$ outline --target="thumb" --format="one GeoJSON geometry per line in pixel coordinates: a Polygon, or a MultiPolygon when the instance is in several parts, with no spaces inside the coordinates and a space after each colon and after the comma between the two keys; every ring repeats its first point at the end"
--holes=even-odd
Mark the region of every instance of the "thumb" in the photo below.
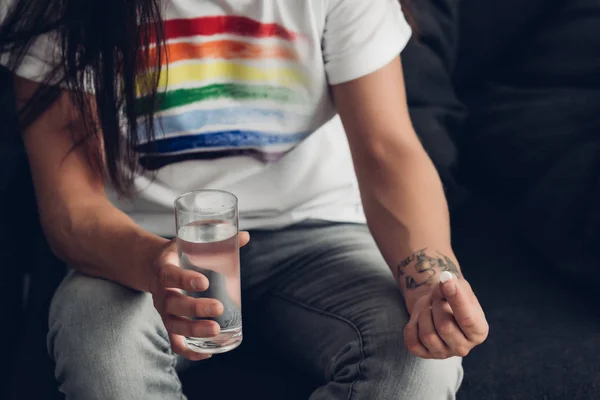
{"type": "Polygon", "coordinates": [[[443,290],[443,283],[441,282],[435,286],[434,287],[432,291],[432,303],[438,301],[445,300],[446,296],[443,290]]]}
{"type": "Polygon", "coordinates": [[[456,276],[449,271],[445,271],[440,274],[440,287],[441,291],[445,298],[452,297],[456,295],[457,291],[456,276]]]}
{"type": "Polygon", "coordinates": [[[447,271],[443,271],[439,276],[440,282],[433,288],[432,295],[432,302],[444,300],[447,300],[447,296],[452,294],[445,291],[449,289],[443,289],[448,286],[450,281],[452,281],[455,277],[453,274],[447,271]]]}
{"type": "Polygon", "coordinates": [[[246,231],[240,231],[239,234],[239,246],[242,247],[246,245],[250,240],[250,236],[248,232],[246,231]]]}

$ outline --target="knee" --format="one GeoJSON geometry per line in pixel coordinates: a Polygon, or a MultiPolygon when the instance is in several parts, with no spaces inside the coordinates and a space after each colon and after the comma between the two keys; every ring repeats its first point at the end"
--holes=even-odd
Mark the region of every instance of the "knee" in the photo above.
{"type": "Polygon", "coordinates": [[[463,376],[462,359],[458,357],[454,357],[443,360],[422,359],[407,353],[406,361],[402,362],[404,374],[402,387],[397,390],[405,396],[400,398],[418,398],[436,400],[447,400],[454,399],[462,381],[463,376]]]}
{"type": "Polygon", "coordinates": [[[50,331],[71,331],[82,339],[86,336],[94,336],[110,329],[116,336],[120,336],[124,330],[129,330],[139,320],[149,317],[154,310],[150,296],[107,280],[85,276],[76,272],[70,272],[57,290],[52,300],[49,317],[50,331]]]}
{"type": "Polygon", "coordinates": [[[55,374],[67,398],[105,399],[112,398],[138,398],[141,392],[133,395],[132,389],[147,387],[149,370],[171,371],[169,380],[176,386],[173,369],[175,359],[170,350],[170,345],[159,315],[154,309],[150,295],[132,290],[112,282],[71,272],[63,282],[55,294],[51,305],[49,322],[48,349],[56,363],[55,374]]]}
{"type": "Polygon", "coordinates": [[[81,380],[92,386],[100,381],[114,378],[130,365],[142,362],[139,357],[148,353],[169,353],[169,342],[158,314],[154,309],[150,295],[132,290],[112,282],[71,272],[62,283],[55,294],[50,308],[48,342],[48,351],[56,362],[56,375],[60,382],[81,380]],[[114,366],[119,366],[120,373],[114,366]],[[85,380],[86,375],[91,380],[85,380]]]}
{"type": "Polygon", "coordinates": [[[387,316],[378,318],[370,318],[368,324],[362,324],[361,329],[363,352],[363,359],[360,365],[361,380],[364,384],[357,383],[354,389],[365,394],[364,398],[407,399],[446,400],[454,399],[463,378],[462,359],[455,357],[444,360],[432,360],[419,358],[408,352],[404,345],[404,322],[408,317],[403,309],[396,309],[388,314],[394,314],[395,322],[387,316]]]}
{"type": "Polygon", "coordinates": [[[408,352],[404,346],[402,330],[379,336],[379,340],[367,347],[363,370],[366,374],[367,381],[371,377],[373,385],[365,385],[376,391],[368,396],[374,398],[445,400],[454,399],[462,381],[463,376],[462,359],[458,357],[454,357],[444,360],[421,359],[408,352]]]}
{"type": "Polygon", "coordinates": [[[99,347],[109,347],[130,346],[129,341],[134,337],[140,337],[140,330],[158,329],[162,326],[159,315],[154,308],[149,294],[136,291],[107,280],[85,276],[76,272],[71,272],[60,285],[52,300],[49,317],[49,334],[48,341],[51,348],[59,342],[64,342],[65,347],[92,352],[99,347]]]}

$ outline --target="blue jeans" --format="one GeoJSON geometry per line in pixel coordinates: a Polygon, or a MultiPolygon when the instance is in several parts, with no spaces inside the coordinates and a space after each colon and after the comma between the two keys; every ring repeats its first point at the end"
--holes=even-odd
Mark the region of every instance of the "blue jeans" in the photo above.
{"type": "MultiPolygon", "coordinates": [[[[454,399],[463,375],[460,358],[441,360],[425,360],[413,356],[403,347],[403,330],[408,318],[401,295],[367,228],[362,225],[309,222],[281,230],[252,232],[252,242],[241,251],[243,302],[251,306],[252,326],[269,326],[260,335],[272,348],[294,365],[320,380],[320,385],[309,398],[316,400],[355,399],[376,400],[396,399],[417,400],[441,400],[454,399]]],[[[49,350],[56,362],[56,376],[67,399],[88,400],[134,399],[153,400],[185,399],[178,374],[180,367],[188,365],[171,352],[167,333],[148,293],[138,292],[109,281],[93,278],[71,271],[56,292],[50,310],[49,350]]],[[[200,377],[195,383],[202,385],[200,377]]]]}

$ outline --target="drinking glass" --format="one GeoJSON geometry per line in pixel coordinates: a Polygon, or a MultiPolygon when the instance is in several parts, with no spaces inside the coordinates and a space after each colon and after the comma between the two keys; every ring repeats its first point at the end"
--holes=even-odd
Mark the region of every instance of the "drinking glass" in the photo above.
{"type": "Polygon", "coordinates": [[[220,317],[210,318],[218,323],[221,329],[219,335],[207,338],[197,337],[186,337],[188,348],[196,352],[212,354],[223,353],[238,347],[242,341],[240,270],[238,230],[238,201],[234,195],[225,191],[211,190],[200,190],[185,194],[177,198],[174,203],[176,222],[178,255],[181,268],[196,271],[206,276],[209,281],[209,289],[203,292],[184,292],[189,296],[196,298],[212,298],[220,300],[224,307],[224,312],[220,317]]]}

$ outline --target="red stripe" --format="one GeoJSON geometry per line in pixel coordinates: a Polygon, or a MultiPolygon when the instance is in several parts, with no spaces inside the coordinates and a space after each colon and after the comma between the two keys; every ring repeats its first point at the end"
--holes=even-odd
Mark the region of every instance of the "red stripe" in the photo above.
{"type": "MultiPolygon", "coordinates": [[[[297,34],[277,24],[265,24],[255,20],[245,17],[237,16],[212,16],[192,19],[176,19],[168,20],[163,23],[164,34],[166,40],[200,35],[204,36],[208,36],[220,34],[233,34],[244,36],[260,38],[275,37],[291,41],[296,39],[297,34]]],[[[156,36],[151,27],[149,33],[150,43],[156,43],[156,36]]]]}

